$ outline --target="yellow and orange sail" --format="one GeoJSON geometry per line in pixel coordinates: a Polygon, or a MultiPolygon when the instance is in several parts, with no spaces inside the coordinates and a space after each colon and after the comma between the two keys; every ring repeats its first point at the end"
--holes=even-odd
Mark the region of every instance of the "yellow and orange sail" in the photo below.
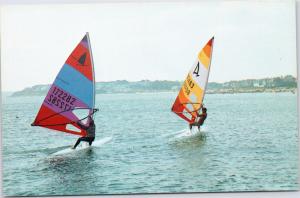
{"type": "Polygon", "coordinates": [[[206,88],[208,81],[209,74],[213,47],[214,38],[213,36],[199,53],[195,63],[189,72],[172,107],[172,111],[182,118],[190,123],[193,123],[197,117],[197,112],[201,107],[205,93],[206,88]]]}

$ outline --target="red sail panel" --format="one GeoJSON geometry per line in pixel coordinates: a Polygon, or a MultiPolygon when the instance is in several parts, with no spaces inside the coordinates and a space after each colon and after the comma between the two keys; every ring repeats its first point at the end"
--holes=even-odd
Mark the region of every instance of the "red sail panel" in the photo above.
{"type": "Polygon", "coordinates": [[[39,126],[51,129],[76,135],[84,136],[88,133],[85,130],[80,128],[76,123],[72,123],[72,121],[62,114],[57,113],[51,110],[51,109],[44,105],[42,105],[36,118],[33,124],[39,126]],[[79,130],[69,130],[67,126],[69,124],[71,124],[75,126],[79,130]]]}
{"type": "Polygon", "coordinates": [[[182,97],[181,99],[180,95],[184,95],[179,93],[179,94],[176,99],[172,107],[172,111],[178,115],[180,117],[190,123],[193,123],[197,117],[197,112],[196,110],[199,109],[199,105],[196,104],[193,106],[189,100],[185,97],[182,97]],[[193,108],[194,110],[189,110],[191,109],[187,108],[188,104],[189,104],[194,107],[193,108]]]}
{"type": "Polygon", "coordinates": [[[85,77],[92,81],[93,81],[93,73],[91,57],[91,53],[89,52],[88,41],[87,37],[86,35],[73,51],[70,55],[66,61],[66,63],[70,65],[75,69],[82,73],[85,77]]]}

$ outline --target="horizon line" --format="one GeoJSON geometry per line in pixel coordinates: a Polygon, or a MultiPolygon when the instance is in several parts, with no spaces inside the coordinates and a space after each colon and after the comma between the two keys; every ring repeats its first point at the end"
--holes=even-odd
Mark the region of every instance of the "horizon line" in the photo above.
{"type": "MultiPolygon", "coordinates": [[[[295,76],[291,74],[285,74],[287,75],[275,76],[270,77],[256,78],[249,78],[236,80],[222,81],[208,81],[208,83],[223,83],[235,81],[252,80],[256,80],[267,79],[281,77],[291,76],[295,78],[298,82],[297,76],[295,76]]],[[[147,81],[153,81],[151,82],[158,81],[170,81],[177,82],[175,81],[182,82],[186,79],[182,80],[173,80],[161,79],[151,80],[147,79],[135,80],[129,80],[124,79],[120,80],[104,81],[95,81],[95,83],[106,83],[120,81],[134,82],[147,81]]],[[[31,88],[35,86],[44,86],[51,85],[50,83],[48,84],[36,84],[31,86],[25,87],[19,90],[3,90],[1,85],[1,92],[14,92],[21,91],[27,88],[31,88]]]]}

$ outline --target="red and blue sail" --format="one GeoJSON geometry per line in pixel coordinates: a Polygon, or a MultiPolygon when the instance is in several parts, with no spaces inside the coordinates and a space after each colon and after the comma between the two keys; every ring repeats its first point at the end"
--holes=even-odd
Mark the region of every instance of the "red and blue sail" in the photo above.
{"type": "Polygon", "coordinates": [[[94,70],[91,49],[88,32],[86,34],[67,59],[49,90],[35,119],[32,125],[39,126],[59,131],[82,136],[86,136],[86,131],[82,129],[77,125],[77,121],[85,119],[94,113],[95,103],[95,85],[94,70]],[[86,115],[79,115],[75,112],[79,110],[86,110],[86,115]]]}

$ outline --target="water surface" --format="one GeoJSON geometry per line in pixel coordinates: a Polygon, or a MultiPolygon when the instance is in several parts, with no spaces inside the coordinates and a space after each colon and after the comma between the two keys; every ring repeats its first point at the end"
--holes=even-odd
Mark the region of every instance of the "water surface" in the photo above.
{"type": "Polygon", "coordinates": [[[283,190],[298,190],[298,143],[297,120],[297,98],[295,94],[289,93],[228,94],[206,95],[205,104],[208,109],[208,117],[203,128],[205,137],[200,136],[186,140],[174,139],[174,136],[187,128],[187,123],[169,111],[177,93],[148,93],[144,94],[116,94],[96,95],[96,106],[101,109],[95,118],[97,129],[97,139],[112,137],[112,141],[99,148],[60,157],[50,155],[75,143],[77,137],[65,133],[55,132],[43,128],[30,126],[42,102],[43,97],[4,97],[2,106],[3,136],[3,190],[5,195],[79,195],[102,194],[192,192],[246,191],[283,190]]]}

